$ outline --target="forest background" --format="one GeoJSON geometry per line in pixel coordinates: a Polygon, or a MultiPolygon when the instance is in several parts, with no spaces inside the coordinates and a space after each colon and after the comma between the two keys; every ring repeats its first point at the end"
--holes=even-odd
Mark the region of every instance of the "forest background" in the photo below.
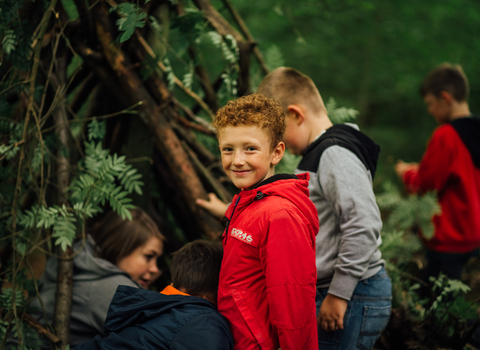
{"type": "MultiPolygon", "coordinates": [[[[480,2],[472,0],[421,1],[313,0],[295,1],[251,0],[143,1],[82,0],[34,1],[0,0],[0,128],[0,226],[2,291],[0,298],[2,318],[0,326],[1,346],[5,345],[8,332],[24,338],[23,348],[36,348],[36,333],[22,331],[36,325],[27,316],[27,304],[37,293],[35,266],[51,255],[71,256],[71,240],[85,236],[89,221],[100,218],[104,209],[112,208],[127,218],[132,205],[138,205],[153,215],[169,239],[163,263],[165,272],[158,286],[168,283],[168,254],[197,237],[216,238],[222,227],[193,202],[212,190],[227,202],[235,190],[218,165],[218,149],[209,123],[216,109],[237,96],[253,91],[267,71],[283,65],[293,67],[310,76],[319,89],[335,122],[353,120],[382,147],[374,188],[385,223],[382,250],[394,284],[394,309],[390,325],[376,346],[380,349],[463,349],[477,326],[478,290],[471,291],[463,282],[437,280],[430,300],[419,301],[414,290],[419,287],[418,275],[423,263],[422,252],[416,233],[420,229],[428,235],[433,234],[430,217],[439,210],[434,193],[424,197],[406,196],[393,170],[396,160],[419,161],[435,125],[418,93],[420,83],[429,70],[443,61],[461,65],[470,80],[472,112],[480,111],[480,66],[478,62],[480,43],[476,38],[480,25],[480,2]]],[[[51,340],[66,347],[61,318],[47,334],[60,336],[51,340]]],[[[479,261],[472,263],[463,281],[475,285],[479,261]]],[[[292,172],[298,159],[288,154],[278,170],[292,172]]]]}

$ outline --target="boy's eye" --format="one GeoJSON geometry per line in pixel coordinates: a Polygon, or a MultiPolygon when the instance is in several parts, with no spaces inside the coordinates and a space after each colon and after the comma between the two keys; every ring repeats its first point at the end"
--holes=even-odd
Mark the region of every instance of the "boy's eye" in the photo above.
{"type": "Polygon", "coordinates": [[[233,151],[232,148],[226,147],[225,146],[222,150],[222,152],[232,152],[233,151]]]}
{"type": "Polygon", "coordinates": [[[247,147],[247,151],[255,151],[256,149],[256,148],[252,146],[253,147],[247,147]]]}

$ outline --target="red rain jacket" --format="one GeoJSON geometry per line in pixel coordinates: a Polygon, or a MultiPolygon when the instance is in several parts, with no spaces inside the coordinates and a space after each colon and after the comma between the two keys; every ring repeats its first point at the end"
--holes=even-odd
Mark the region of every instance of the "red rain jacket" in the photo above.
{"type": "Polygon", "coordinates": [[[218,310],[228,319],[234,339],[234,350],[260,349],[265,350],[293,350],[318,350],[317,326],[315,308],[316,280],[315,251],[315,237],[319,227],[317,210],[309,198],[308,184],[309,174],[301,174],[297,176],[281,174],[267,179],[256,188],[251,190],[242,190],[233,200],[226,213],[229,223],[222,237],[224,250],[218,295],[218,310]]]}
{"type": "Polygon", "coordinates": [[[438,191],[438,198],[443,212],[439,215],[434,216],[435,233],[433,238],[425,241],[426,246],[435,251],[453,253],[466,253],[480,247],[480,168],[475,166],[468,149],[457,132],[451,124],[446,124],[436,129],[429,143],[425,154],[417,170],[411,170],[406,172],[403,179],[409,192],[424,192],[434,190],[438,191]]]}

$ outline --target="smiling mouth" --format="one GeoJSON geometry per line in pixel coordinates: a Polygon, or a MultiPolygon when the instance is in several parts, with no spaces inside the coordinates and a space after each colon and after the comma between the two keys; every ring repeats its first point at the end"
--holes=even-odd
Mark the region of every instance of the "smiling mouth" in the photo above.
{"type": "Polygon", "coordinates": [[[232,171],[235,175],[240,176],[248,174],[251,170],[232,170],[232,171]]]}

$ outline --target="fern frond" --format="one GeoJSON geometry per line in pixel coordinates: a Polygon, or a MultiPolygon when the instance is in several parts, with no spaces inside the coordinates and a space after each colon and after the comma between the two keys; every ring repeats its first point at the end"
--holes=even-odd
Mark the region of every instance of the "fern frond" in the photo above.
{"type": "Polygon", "coordinates": [[[53,233],[52,237],[56,238],[55,245],[60,245],[64,251],[68,248],[66,247],[72,246],[73,241],[75,237],[76,232],[75,231],[76,228],[74,224],[76,220],[71,213],[68,213],[64,216],[62,211],[62,215],[58,217],[53,228],[53,233]]]}
{"type": "Polygon", "coordinates": [[[17,290],[19,289],[14,290],[11,288],[5,288],[1,290],[0,299],[0,308],[5,310],[6,311],[12,310],[14,305],[18,308],[24,307],[25,303],[25,298],[23,294],[22,290],[17,290]],[[15,303],[14,301],[15,298],[15,303]]]}
{"type": "Polygon", "coordinates": [[[331,97],[326,104],[326,108],[330,119],[334,124],[343,123],[354,120],[358,116],[359,112],[352,108],[341,107],[337,107],[336,101],[331,97]]]}
{"type": "Polygon", "coordinates": [[[88,128],[88,140],[93,141],[91,140],[96,139],[103,140],[104,137],[106,133],[106,124],[104,120],[98,122],[96,118],[95,118],[89,123],[88,128]]]}
{"type": "Polygon", "coordinates": [[[138,174],[137,169],[131,167],[131,165],[127,165],[121,173],[120,173],[118,177],[122,186],[130,193],[133,191],[142,196],[142,192],[141,187],[145,184],[139,180],[142,177],[141,174],[138,174]]]}
{"type": "Polygon", "coordinates": [[[129,220],[133,219],[129,210],[129,209],[133,209],[136,207],[134,205],[130,204],[132,200],[126,196],[128,195],[128,192],[124,191],[119,187],[115,187],[115,185],[112,184],[101,187],[95,187],[98,192],[101,194],[99,199],[103,206],[107,200],[113,210],[119,214],[123,219],[128,218],[129,220]]]}
{"type": "Polygon", "coordinates": [[[4,52],[8,55],[13,51],[15,50],[16,39],[16,35],[15,35],[13,30],[12,29],[8,29],[4,32],[4,36],[2,42],[2,47],[4,52]]]}

